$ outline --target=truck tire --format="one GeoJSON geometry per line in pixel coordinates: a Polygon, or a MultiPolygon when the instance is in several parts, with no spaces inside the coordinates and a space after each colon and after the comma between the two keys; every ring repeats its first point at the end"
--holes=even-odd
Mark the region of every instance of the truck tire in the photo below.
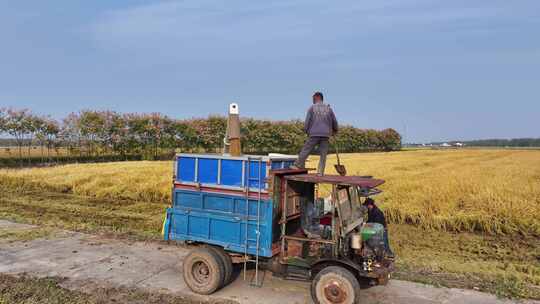
{"type": "Polygon", "coordinates": [[[222,262],[218,255],[213,250],[203,247],[202,248],[198,248],[190,252],[183,262],[183,277],[186,284],[193,292],[204,295],[208,295],[211,294],[217,290],[222,286],[224,277],[224,267],[222,262]]]}
{"type": "Polygon", "coordinates": [[[209,248],[215,252],[220,258],[224,266],[224,279],[222,287],[223,287],[230,283],[231,281],[232,276],[233,272],[233,267],[232,260],[229,254],[227,254],[223,248],[214,246],[208,246],[208,249],[209,248]]]}
{"type": "Polygon", "coordinates": [[[339,266],[329,266],[320,271],[313,280],[311,286],[311,295],[315,304],[353,304],[359,302],[360,288],[360,284],[354,275],[348,270],[339,266]]]}

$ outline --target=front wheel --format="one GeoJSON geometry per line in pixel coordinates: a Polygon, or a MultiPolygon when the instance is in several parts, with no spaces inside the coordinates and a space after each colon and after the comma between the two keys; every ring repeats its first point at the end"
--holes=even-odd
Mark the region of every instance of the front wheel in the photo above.
{"type": "Polygon", "coordinates": [[[360,284],[354,275],[348,270],[342,267],[336,266],[329,266],[320,271],[315,277],[311,285],[311,294],[313,301],[317,304],[351,304],[358,303],[360,291],[360,284]]]}

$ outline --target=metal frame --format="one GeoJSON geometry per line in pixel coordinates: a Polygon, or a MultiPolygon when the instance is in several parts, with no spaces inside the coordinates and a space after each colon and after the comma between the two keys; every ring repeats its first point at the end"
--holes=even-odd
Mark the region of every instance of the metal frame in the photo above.
{"type": "Polygon", "coordinates": [[[288,160],[293,161],[297,159],[297,157],[287,156],[281,156],[259,155],[252,155],[236,156],[232,156],[220,154],[203,154],[181,153],[177,153],[175,158],[180,157],[205,158],[212,159],[218,159],[237,160],[260,159],[265,162],[271,160],[288,160]]]}
{"type": "MultiPolygon", "coordinates": [[[[281,194],[283,198],[282,214],[281,219],[281,240],[280,261],[282,264],[286,264],[285,255],[285,248],[287,240],[294,240],[298,241],[328,244],[332,244],[332,255],[334,259],[339,257],[339,253],[340,243],[344,234],[344,231],[350,227],[342,227],[341,221],[342,222],[340,213],[337,209],[338,197],[338,188],[339,184],[332,184],[331,199],[331,209],[332,223],[331,221],[332,236],[332,240],[317,239],[313,239],[302,237],[292,236],[286,235],[286,227],[288,220],[286,211],[288,206],[288,197],[287,193],[289,186],[289,180],[285,179],[284,182],[283,193],[281,194]]],[[[375,189],[369,189],[369,195],[373,195],[381,193],[382,191],[375,189]]],[[[315,185],[326,184],[324,183],[315,183],[315,185]]],[[[347,185],[350,187],[356,187],[358,186],[353,186],[347,185]]],[[[316,186],[315,191],[318,191],[316,186]]],[[[296,182],[302,182],[301,180],[296,182]]]]}
{"type": "MultiPolygon", "coordinates": [[[[174,161],[175,183],[194,186],[201,186],[219,189],[245,191],[246,187],[249,186],[249,176],[246,177],[249,172],[249,170],[246,175],[246,163],[249,167],[251,161],[256,160],[262,168],[262,163],[266,164],[266,176],[268,177],[271,170],[271,165],[272,161],[294,161],[296,158],[288,157],[260,156],[250,156],[250,155],[238,157],[226,156],[219,154],[199,154],[177,153],[174,161]],[[221,182],[221,169],[222,160],[235,160],[242,161],[242,173],[241,186],[236,186],[222,185],[221,182]],[[217,179],[216,183],[203,183],[199,182],[199,159],[218,159],[217,168],[217,179]],[[194,177],[194,181],[182,181],[178,180],[177,172],[178,170],[178,157],[195,158],[194,177]]],[[[268,193],[271,191],[265,187],[267,187],[268,183],[267,181],[262,181],[262,172],[260,172],[260,186],[262,193],[268,193]]],[[[251,187],[249,191],[258,191],[257,187],[251,187]]]]}
{"type": "Polygon", "coordinates": [[[293,240],[305,242],[309,242],[327,244],[333,245],[333,254],[335,258],[338,254],[339,246],[339,233],[335,233],[337,223],[335,219],[336,199],[336,185],[333,185],[332,192],[332,198],[331,202],[332,206],[332,240],[317,239],[313,239],[286,235],[286,226],[288,221],[286,212],[288,205],[288,197],[287,192],[289,185],[288,186],[289,181],[285,178],[285,186],[282,194],[283,196],[282,216],[281,223],[281,242],[280,261],[282,264],[286,264],[285,257],[285,248],[287,240],[293,240]]]}
{"type": "MultiPolygon", "coordinates": [[[[183,182],[178,182],[175,184],[181,185],[196,186],[200,186],[218,189],[229,190],[236,190],[244,192],[246,188],[247,187],[241,187],[231,186],[212,184],[203,183],[195,182],[187,182],[181,181],[183,182]]],[[[261,192],[266,193],[269,191],[262,189],[261,188],[261,192]]],[[[249,190],[254,191],[258,190],[256,189],[258,188],[252,188],[249,190]]]]}
{"type": "Polygon", "coordinates": [[[262,181],[262,170],[263,158],[261,157],[253,158],[255,157],[247,157],[247,166],[245,166],[246,161],[242,161],[242,166],[243,170],[247,167],[247,171],[245,175],[243,173],[242,177],[246,176],[245,190],[246,200],[245,244],[244,265],[244,280],[246,280],[247,270],[247,263],[251,262],[255,263],[255,274],[250,283],[251,286],[262,287],[262,280],[259,280],[259,272],[260,228],[260,207],[262,199],[262,183],[266,185],[266,181],[262,181]],[[249,198],[251,182],[253,180],[257,180],[258,184],[257,208],[256,225],[256,238],[255,259],[249,257],[248,253],[249,239],[248,227],[249,225],[249,198]],[[258,163],[258,179],[251,179],[251,166],[252,160],[256,160],[258,163]]]}

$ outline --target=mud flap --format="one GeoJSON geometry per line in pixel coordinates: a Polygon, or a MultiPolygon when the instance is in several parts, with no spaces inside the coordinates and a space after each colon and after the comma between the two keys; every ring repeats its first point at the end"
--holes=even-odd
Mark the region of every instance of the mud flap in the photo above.
{"type": "Polygon", "coordinates": [[[169,210],[171,208],[167,208],[166,213],[165,220],[164,220],[161,233],[164,240],[168,241],[169,239],[170,220],[170,216],[171,214],[169,210]]]}

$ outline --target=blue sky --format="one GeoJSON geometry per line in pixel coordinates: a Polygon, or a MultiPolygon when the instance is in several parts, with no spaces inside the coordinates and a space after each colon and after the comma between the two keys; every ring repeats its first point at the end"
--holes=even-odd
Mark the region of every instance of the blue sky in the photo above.
{"type": "Polygon", "coordinates": [[[277,1],[95,1],[77,0],[33,1],[0,1],[0,106],[27,107],[39,113],[61,117],[70,112],[85,109],[111,109],[123,112],[161,112],[176,118],[202,117],[211,114],[224,114],[230,101],[239,102],[242,116],[280,120],[303,117],[315,90],[322,90],[341,122],[364,128],[394,128],[403,133],[407,141],[421,141],[502,137],[540,137],[540,1],[466,1],[397,0],[333,1],[301,0],[277,1]]]}

